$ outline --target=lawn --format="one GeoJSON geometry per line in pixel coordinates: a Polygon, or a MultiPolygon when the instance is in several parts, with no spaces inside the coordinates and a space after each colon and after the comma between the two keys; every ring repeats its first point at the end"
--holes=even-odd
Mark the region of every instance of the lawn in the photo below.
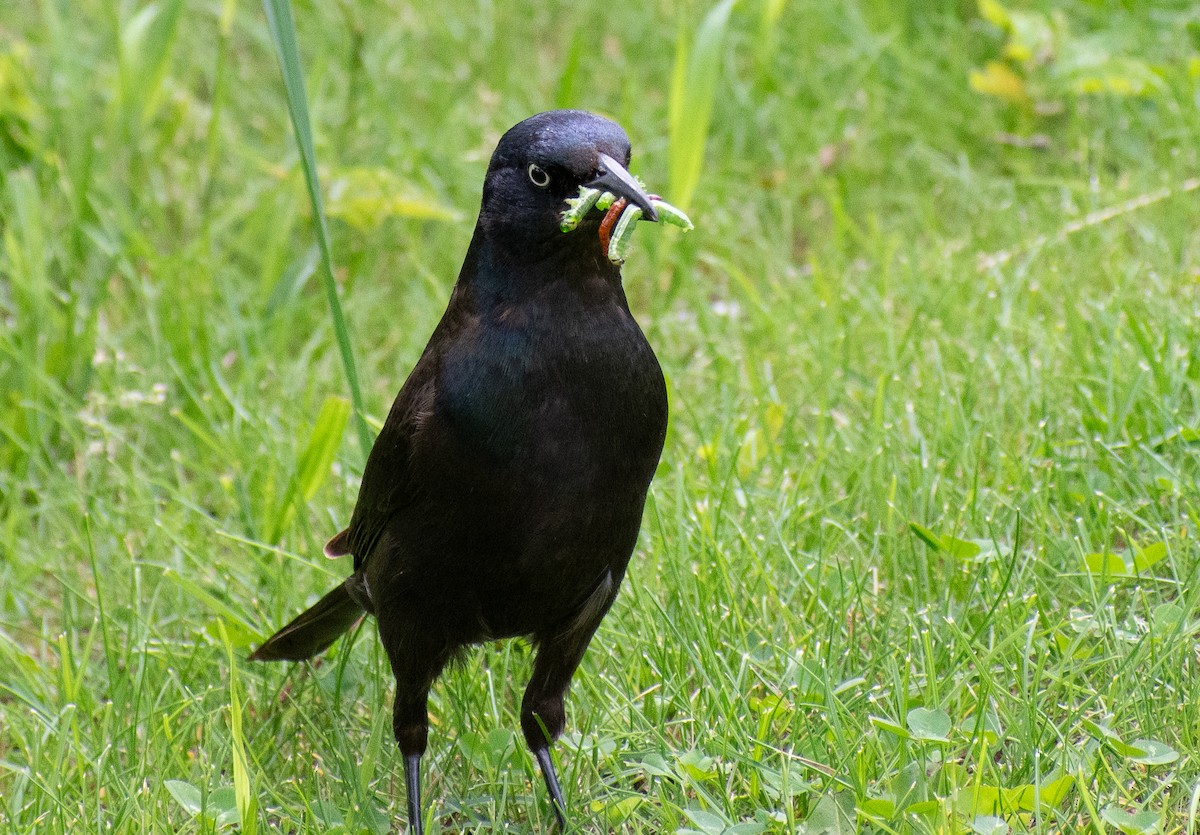
{"type": "MultiPolygon", "coordinates": [[[[701,3],[296,2],[294,14],[340,297],[372,435],[441,313],[471,233],[487,156],[504,129],[539,109],[580,106],[618,119],[634,139],[633,172],[693,216],[695,232],[639,227],[625,271],[626,292],[668,376],[673,418],[628,580],[576,677],[557,759],[578,830],[648,833],[938,832],[1188,832],[1200,823],[1200,356],[1200,14],[1192,2],[960,0],[740,0],[726,19],[701,3]]],[[[18,833],[384,832],[403,827],[403,769],[390,734],[390,671],[369,623],[314,664],[250,665],[248,650],[345,575],[320,546],[348,520],[365,460],[325,288],[305,182],[267,19],[257,2],[40,0],[3,6],[0,33],[0,831],[18,833]]],[[[425,790],[432,832],[544,832],[553,816],[516,718],[530,651],[513,641],[480,648],[433,689],[425,790]]]]}

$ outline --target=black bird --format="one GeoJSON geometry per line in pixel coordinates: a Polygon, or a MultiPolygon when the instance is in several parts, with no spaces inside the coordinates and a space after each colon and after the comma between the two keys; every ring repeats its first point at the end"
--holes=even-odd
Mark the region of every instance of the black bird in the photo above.
{"type": "Polygon", "coordinates": [[[626,304],[619,266],[608,259],[600,212],[589,212],[572,232],[560,229],[561,215],[583,185],[614,194],[656,221],[655,204],[628,172],[630,142],[619,125],[588,112],[564,110],[538,114],[514,126],[501,139],[488,166],[477,225],[447,309],[398,396],[369,456],[350,525],[326,545],[328,556],[354,555],[352,576],[252,653],[255,660],[304,660],[324,650],[365,612],[373,614],[396,679],[393,731],[405,761],[409,831],[421,835],[420,760],[428,739],[428,690],[448,661],[470,644],[521,636],[537,648],[532,675],[521,702],[521,724],[526,742],[539,763],[561,829],[566,809],[548,747],[565,729],[564,695],[595,631],[615,599],[638,535],[647,491],[661,453],[667,421],[667,399],[660,364],[626,304]]]}

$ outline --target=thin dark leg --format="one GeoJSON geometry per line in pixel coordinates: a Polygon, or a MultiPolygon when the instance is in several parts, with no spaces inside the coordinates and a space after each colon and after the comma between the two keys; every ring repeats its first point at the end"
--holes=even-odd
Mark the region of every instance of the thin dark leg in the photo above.
{"type": "Polygon", "coordinates": [[[407,798],[408,819],[409,823],[407,831],[408,835],[423,835],[423,819],[421,811],[420,794],[420,754],[405,755],[405,770],[407,798]]]}
{"type": "Polygon", "coordinates": [[[551,797],[553,809],[560,831],[566,829],[566,808],[549,748],[548,746],[533,750],[542,772],[547,789],[551,797]]]}
{"type": "Polygon", "coordinates": [[[393,705],[393,733],[404,760],[408,819],[407,835],[423,835],[424,830],[421,799],[420,762],[426,748],[428,736],[427,700],[429,688],[449,657],[444,647],[415,641],[408,635],[395,631],[396,626],[381,621],[380,633],[397,681],[393,705]]]}
{"type": "Polygon", "coordinates": [[[528,746],[539,763],[560,829],[566,828],[566,807],[549,748],[565,729],[564,697],[573,676],[599,623],[615,596],[615,585],[608,574],[583,607],[577,620],[564,631],[550,638],[540,641],[532,675],[522,700],[521,725],[528,746]]]}
{"type": "Polygon", "coordinates": [[[423,835],[423,820],[421,803],[420,762],[426,746],[428,731],[425,699],[415,700],[402,699],[398,694],[393,707],[394,733],[404,759],[408,818],[407,835],[423,835]]]}

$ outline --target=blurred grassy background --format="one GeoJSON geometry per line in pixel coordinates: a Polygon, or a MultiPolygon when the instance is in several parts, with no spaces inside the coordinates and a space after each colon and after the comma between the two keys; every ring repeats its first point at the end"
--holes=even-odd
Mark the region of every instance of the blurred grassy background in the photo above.
{"type": "MultiPolygon", "coordinates": [[[[583,831],[692,832],[1193,832],[1200,800],[1197,548],[1200,217],[1200,11],[1188,2],[807,2],[538,4],[450,3],[433,7],[347,1],[294,7],[337,274],[368,413],[377,426],[441,312],[469,238],[486,160],[500,133],[527,114],[557,106],[588,107],[620,120],[635,141],[634,171],[669,200],[689,202],[694,235],[643,227],[625,271],[628,294],[670,377],[673,423],[630,579],[576,678],[561,759],[567,794],[583,831]]],[[[348,427],[347,391],[324,295],[302,175],[263,9],[246,2],[45,0],[3,7],[0,47],[0,828],[15,832],[388,831],[404,785],[390,737],[388,667],[370,632],[335,647],[319,667],[246,666],[244,651],[342,575],[319,547],[349,516],[364,458],[348,427]]],[[[427,789],[433,832],[543,830],[550,810],[514,728],[529,653],[516,642],[478,652],[434,689],[427,789]]]]}

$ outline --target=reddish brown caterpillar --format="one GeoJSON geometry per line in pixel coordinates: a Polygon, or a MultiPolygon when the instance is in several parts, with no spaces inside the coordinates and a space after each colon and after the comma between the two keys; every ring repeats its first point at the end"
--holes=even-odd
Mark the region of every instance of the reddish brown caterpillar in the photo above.
{"type": "Polygon", "coordinates": [[[628,204],[627,199],[622,197],[616,200],[608,209],[599,227],[599,238],[604,251],[608,252],[610,244],[612,230],[620,216],[628,204]]]}

